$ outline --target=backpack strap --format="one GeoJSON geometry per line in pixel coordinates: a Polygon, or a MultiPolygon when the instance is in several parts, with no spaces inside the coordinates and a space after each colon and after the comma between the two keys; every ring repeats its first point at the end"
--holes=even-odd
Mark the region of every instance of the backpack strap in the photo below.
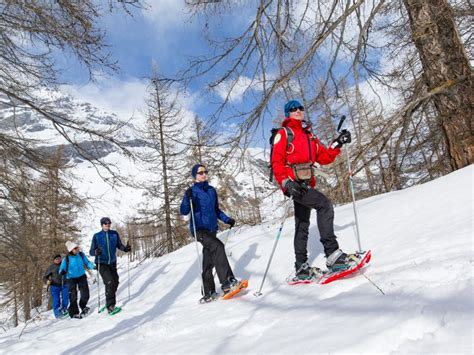
{"type": "Polygon", "coordinates": [[[287,139],[286,146],[286,150],[287,152],[290,145],[291,145],[294,138],[294,134],[292,130],[290,128],[286,127],[280,127],[278,128],[272,128],[271,132],[270,145],[271,143],[270,162],[270,174],[269,181],[273,183],[273,175],[272,158],[273,156],[274,138],[282,128],[285,131],[287,139]]]}

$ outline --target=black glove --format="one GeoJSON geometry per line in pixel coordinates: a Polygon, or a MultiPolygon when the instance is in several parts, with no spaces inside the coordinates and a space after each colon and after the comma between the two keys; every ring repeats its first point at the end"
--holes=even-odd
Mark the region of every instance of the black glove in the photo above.
{"type": "Polygon", "coordinates": [[[61,270],[60,274],[62,275],[66,275],[67,271],[66,273],[66,270],[62,269],[64,270],[61,270]]]}
{"type": "Polygon", "coordinates": [[[185,192],[185,196],[189,199],[193,198],[192,197],[192,187],[189,187],[185,192]]]}
{"type": "Polygon", "coordinates": [[[346,130],[342,130],[339,136],[332,142],[331,147],[334,148],[339,148],[343,146],[343,145],[351,142],[351,135],[350,131],[346,130]]]}
{"type": "Polygon", "coordinates": [[[233,218],[229,218],[228,222],[226,223],[231,226],[230,227],[230,228],[234,227],[234,226],[236,222],[233,218]]]}
{"type": "Polygon", "coordinates": [[[286,194],[296,199],[301,199],[307,191],[308,189],[307,185],[305,183],[301,183],[296,181],[287,180],[287,181],[284,186],[286,194]]]}
{"type": "Polygon", "coordinates": [[[95,249],[95,256],[100,256],[102,253],[101,247],[100,249],[99,247],[95,249]]]}
{"type": "Polygon", "coordinates": [[[127,244],[124,249],[124,252],[130,252],[131,250],[131,246],[127,244]]]}

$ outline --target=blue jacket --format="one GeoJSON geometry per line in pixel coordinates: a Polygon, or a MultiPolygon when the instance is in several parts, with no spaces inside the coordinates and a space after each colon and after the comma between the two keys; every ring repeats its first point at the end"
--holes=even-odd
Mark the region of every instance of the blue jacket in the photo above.
{"type": "Polygon", "coordinates": [[[95,267],[87,258],[84,253],[80,252],[78,254],[74,255],[70,253],[62,260],[59,270],[59,273],[67,269],[66,279],[70,279],[77,278],[82,276],[85,274],[85,270],[84,265],[86,265],[88,269],[94,269],[95,267]]]}
{"type": "MultiPolygon", "coordinates": [[[[220,210],[216,190],[206,181],[202,182],[195,182],[192,188],[192,197],[194,217],[196,226],[196,231],[201,230],[207,230],[213,232],[218,231],[218,218],[225,223],[228,223],[230,219],[225,213],[220,210]]],[[[180,212],[183,215],[188,215],[191,210],[189,198],[185,195],[181,203],[180,212]]],[[[190,228],[192,234],[193,232],[193,221],[190,217],[190,228]]]]}
{"type": "MultiPolygon", "coordinates": [[[[119,235],[115,230],[110,230],[106,232],[103,230],[94,234],[91,245],[90,252],[90,256],[95,256],[95,249],[99,247],[102,252],[99,258],[100,264],[111,264],[116,263],[116,249],[125,250],[125,246],[121,242],[119,235]]],[[[97,263],[97,256],[94,261],[97,263]]]]}

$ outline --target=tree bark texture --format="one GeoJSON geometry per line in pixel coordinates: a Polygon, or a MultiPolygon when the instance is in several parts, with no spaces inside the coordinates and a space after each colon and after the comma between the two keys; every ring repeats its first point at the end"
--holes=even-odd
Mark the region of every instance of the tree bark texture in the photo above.
{"type": "Polygon", "coordinates": [[[472,129],[474,89],[474,82],[470,65],[462,42],[455,24],[454,17],[452,9],[446,0],[403,0],[409,17],[413,41],[419,53],[423,69],[423,76],[429,91],[442,89],[439,94],[433,96],[433,102],[438,114],[439,121],[444,133],[453,171],[474,163],[474,137],[472,129]]]}

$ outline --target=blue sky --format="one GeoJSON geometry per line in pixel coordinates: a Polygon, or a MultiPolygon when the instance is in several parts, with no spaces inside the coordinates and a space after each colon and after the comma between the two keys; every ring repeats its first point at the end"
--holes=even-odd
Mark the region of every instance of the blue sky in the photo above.
{"type": "MultiPolygon", "coordinates": [[[[122,11],[115,10],[111,13],[106,12],[99,25],[107,32],[106,43],[110,45],[110,52],[120,67],[120,72],[112,75],[97,75],[95,82],[90,82],[86,71],[69,58],[58,57],[58,66],[65,69],[62,78],[68,85],[62,86],[63,90],[98,107],[117,114],[124,119],[143,116],[145,106],[147,79],[150,75],[152,63],[156,63],[161,74],[173,77],[188,64],[189,56],[210,55],[211,51],[203,34],[204,24],[209,23],[210,33],[216,36],[240,34],[255,17],[255,4],[251,1],[242,1],[230,11],[213,15],[194,17],[184,7],[184,0],[149,0],[147,9],[131,9],[133,16],[128,15],[122,11]]],[[[187,118],[192,119],[196,114],[205,120],[213,111],[214,104],[222,99],[223,91],[210,94],[204,90],[204,81],[211,81],[216,73],[211,73],[206,77],[193,81],[186,92],[179,96],[187,118]]],[[[268,107],[271,111],[268,121],[258,131],[259,141],[256,145],[263,146],[267,140],[272,118],[282,114],[284,102],[276,98],[268,107]]],[[[244,109],[251,95],[242,101],[242,92],[237,90],[233,98],[236,105],[244,109]]],[[[331,46],[318,49],[322,66],[318,70],[324,75],[324,61],[331,46]]],[[[220,126],[222,130],[230,128],[228,124],[220,126]]]]}
{"type": "MultiPolygon", "coordinates": [[[[244,5],[238,12],[239,16],[234,14],[204,18],[193,16],[184,7],[184,1],[172,0],[162,0],[158,1],[149,1],[147,9],[131,9],[134,16],[129,16],[122,11],[107,13],[101,20],[101,26],[107,32],[106,40],[113,58],[118,61],[120,72],[112,75],[98,75],[94,82],[90,82],[87,71],[72,60],[62,55],[58,57],[58,66],[64,69],[61,78],[68,85],[62,86],[63,90],[80,99],[90,102],[99,107],[126,117],[139,114],[144,109],[145,90],[148,83],[147,79],[150,75],[152,63],[156,63],[161,74],[173,77],[188,64],[189,56],[208,55],[209,49],[202,33],[205,22],[212,23],[219,28],[219,34],[239,31],[250,21],[253,10],[244,5]]],[[[181,97],[181,101],[189,117],[197,114],[203,118],[211,112],[209,101],[218,101],[218,97],[209,97],[203,90],[203,79],[192,82],[187,93],[181,97]]]]}

